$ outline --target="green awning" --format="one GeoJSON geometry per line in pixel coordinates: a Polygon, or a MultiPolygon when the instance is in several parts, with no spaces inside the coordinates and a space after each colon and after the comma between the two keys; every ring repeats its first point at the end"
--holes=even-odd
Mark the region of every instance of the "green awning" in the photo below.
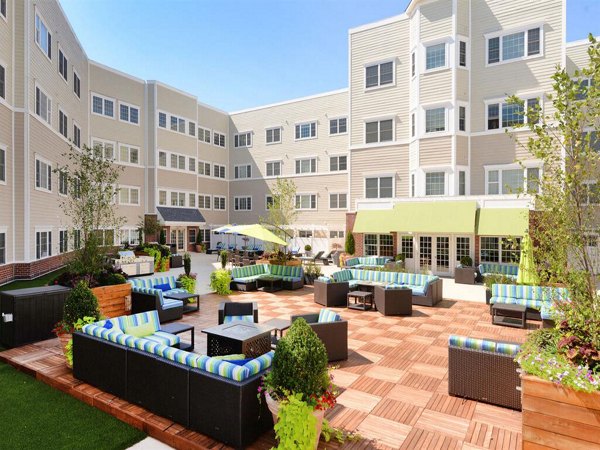
{"type": "Polygon", "coordinates": [[[386,234],[395,230],[391,227],[394,221],[394,209],[389,209],[387,210],[366,210],[358,211],[352,232],[359,233],[375,233],[386,234]]]}
{"type": "Polygon", "coordinates": [[[483,208],[478,211],[478,219],[477,234],[485,236],[523,236],[525,232],[529,229],[529,210],[524,208],[483,208]]]}
{"type": "Polygon", "coordinates": [[[473,234],[475,230],[475,224],[477,205],[476,201],[438,201],[434,202],[409,202],[396,204],[394,208],[395,216],[392,231],[403,232],[432,233],[441,233],[456,234],[460,233],[473,234]]]}

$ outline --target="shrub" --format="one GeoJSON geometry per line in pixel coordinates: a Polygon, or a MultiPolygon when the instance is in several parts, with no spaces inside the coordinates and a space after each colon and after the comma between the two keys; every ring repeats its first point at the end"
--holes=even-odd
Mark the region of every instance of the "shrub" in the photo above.
{"type": "Polygon", "coordinates": [[[195,243],[196,245],[200,245],[203,244],[202,239],[202,237],[200,233],[198,231],[196,235],[196,239],[195,243]]]}
{"type": "Polygon", "coordinates": [[[187,252],[185,252],[184,255],[183,259],[184,267],[184,271],[187,276],[189,276],[191,272],[191,255],[187,252]]]}
{"type": "Polygon", "coordinates": [[[312,246],[308,244],[304,246],[304,250],[307,252],[310,252],[312,250],[312,246]]]}
{"type": "Polygon", "coordinates": [[[355,241],[353,235],[353,233],[349,232],[346,237],[345,244],[345,252],[350,255],[354,255],[355,251],[355,241]]]}
{"type": "Polygon", "coordinates": [[[79,319],[83,319],[85,317],[93,317],[99,321],[100,315],[97,299],[85,281],[80,281],[70,292],[65,301],[63,313],[63,321],[66,325],[73,326],[79,319]]]}
{"type": "Polygon", "coordinates": [[[184,274],[180,274],[177,280],[182,283],[181,284],[183,289],[192,294],[196,294],[196,275],[195,273],[191,273],[188,275],[184,274]]]}
{"type": "Polygon", "coordinates": [[[471,257],[469,256],[464,256],[460,258],[460,262],[461,266],[466,267],[472,267],[473,263],[473,261],[471,257]]]}
{"type": "Polygon", "coordinates": [[[210,276],[210,286],[217,294],[222,295],[226,295],[231,294],[230,284],[231,282],[231,275],[229,271],[224,269],[219,269],[212,272],[210,276]]]}
{"type": "Polygon", "coordinates": [[[397,254],[394,259],[397,262],[404,262],[405,260],[405,255],[401,253],[399,254],[397,254]]]}
{"type": "Polygon", "coordinates": [[[228,261],[228,257],[229,255],[227,250],[222,250],[220,253],[220,258],[222,269],[225,269],[226,266],[228,261]]]}

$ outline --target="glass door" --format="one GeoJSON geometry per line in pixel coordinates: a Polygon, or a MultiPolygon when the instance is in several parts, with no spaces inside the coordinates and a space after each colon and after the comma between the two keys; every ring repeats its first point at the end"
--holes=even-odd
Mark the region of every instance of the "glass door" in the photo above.
{"type": "Polygon", "coordinates": [[[436,236],[435,257],[434,264],[431,270],[436,274],[444,275],[445,274],[450,274],[450,238],[447,236],[436,236]]]}
{"type": "Polygon", "coordinates": [[[419,236],[419,267],[421,271],[426,272],[432,270],[432,236],[419,236]]]}

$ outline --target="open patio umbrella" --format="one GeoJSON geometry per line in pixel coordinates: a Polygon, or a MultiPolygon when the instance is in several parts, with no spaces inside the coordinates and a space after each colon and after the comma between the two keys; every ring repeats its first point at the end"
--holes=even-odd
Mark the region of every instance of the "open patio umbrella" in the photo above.
{"type": "Polygon", "coordinates": [[[213,229],[215,230],[212,231],[220,234],[227,234],[227,248],[229,248],[230,240],[230,230],[232,227],[231,223],[226,225],[213,229]]]}
{"type": "Polygon", "coordinates": [[[253,224],[251,225],[243,225],[233,226],[229,229],[229,233],[235,233],[259,239],[263,241],[275,243],[281,245],[287,245],[287,243],[283,240],[267,229],[259,224],[253,224]]]}
{"type": "Polygon", "coordinates": [[[521,244],[521,254],[517,279],[517,284],[534,285],[539,284],[539,278],[536,270],[533,252],[533,245],[530,237],[527,233],[523,238],[521,244]]]}

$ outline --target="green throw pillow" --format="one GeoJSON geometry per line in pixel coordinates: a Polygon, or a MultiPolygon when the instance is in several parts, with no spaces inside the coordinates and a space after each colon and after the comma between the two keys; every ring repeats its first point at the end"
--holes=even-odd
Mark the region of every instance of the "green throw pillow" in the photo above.
{"type": "Polygon", "coordinates": [[[233,360],[238,360],[245,359],[245,355],[243,354],[229,354],[231,355],[214,356],[213,359],[226,360],[224,361],[233,360]]]}
{"type": "Polygon", "coordinates": [[[135,326],[130,326],[125,328],[125,333],[136,337],[144,337],[152,335],[155,333],[155,329],[152,323],[149,322],[147,323],[135,326]]]}

